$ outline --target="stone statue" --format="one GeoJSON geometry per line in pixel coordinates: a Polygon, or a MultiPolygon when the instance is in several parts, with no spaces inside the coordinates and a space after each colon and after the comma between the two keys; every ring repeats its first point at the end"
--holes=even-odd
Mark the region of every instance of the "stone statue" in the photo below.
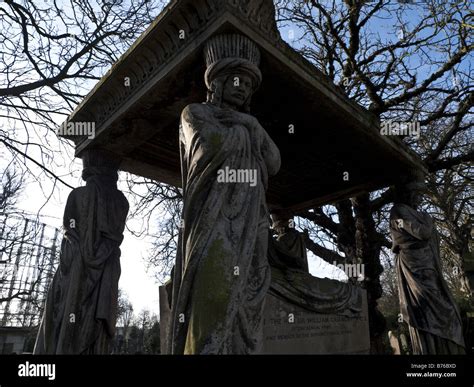
{"type": "Polygon", "coordinates": [[[299,232],[295,229],[293,220],[291,216],[284,213],[277,213],[272,213],[273,224],[273,228],[277,234],[276,240],[279,248],[287,252],[285,255],[293,258],[292,260],[286,263],[289,267],[293,267],[304,271],[305,272],[309,272],[306,248],[303,234],[299,232]]]}
{"type": "Polygon", "coordinates": [[[289,224],[293,222],[292,216],[284,212],[272,213],[273,223],[273,228],[277,233],[277,238],[269,237],[268,250],[268,258],[271,268],[272,278],[269,293],[291,304],[299,306],[312,312],[324,314],[336,314],[350,317],[362,312],[363,304],[363,290],[359,287],[349,283],[345,283],[331,279],[314,277],[309,273],[305,242],[302,234],[289,224]]]}
{"type": "Polygon", "coordinates": [[[122,241],[125,222],[129,207],[127,200],[117,188],[117,163],[109,158],[106,153],[98,150],[85,151],[83,159],[84,168],[81,176],[86,182],[85,186],[74,189],[68,197],[63,220],[64,236],[61,247],[60,263],[48,293],[45,310],[39,330],[34,350],[34,354],[107,354],[115,330],[118,296],[118,283],[120,275],[120,245],[122,241]]]}
{"type": "Polygon", "coordinates": [[[439,239],[433,220],[428,214],[416,209],[419,204],[424,185],[421,181],[415,179],[396,186],[395,203],[390,214],[390,227],[393,243],[392,249],[396,256],[396,264],[401,312],[404,319],[408,324],[414,354],[459,354],[464,353],[464,341],[462,331],[461,317],[442,275],[440,260],[439,239]]]}
{"type": "Polygon", "coordinates": [[[269,229],[269,215],[265,198],[268,176],[276,174],[280,167],[280,154],[277,147],[261,125],[249,112],[251,96],[260,84],[262,76],[258,67],[260,55],[257,46],[243,35],[218,35],[207,42],[205,49],[206,65],[205,80],[208,90],[207,103],[189,105],[182,111],[180,129],[180,145],[184,203],[183,221],[173,281],[171,336],[171,354],[236,354],[259,353],[262,345],[263,311],[264,298],[270,283],[270,271],[267,260],[267,248],[269,229]]]}

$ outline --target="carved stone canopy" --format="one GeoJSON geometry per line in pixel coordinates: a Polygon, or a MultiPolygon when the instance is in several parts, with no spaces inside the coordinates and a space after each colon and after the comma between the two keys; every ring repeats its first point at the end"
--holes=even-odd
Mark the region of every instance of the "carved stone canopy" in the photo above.
{"type": "Polygon", "coordinates": [[[375,117],[352,101],[325,76],[282,40],[276,27],[272,0],[172,0],[147,30],[110,70],[77,108],[68,120],[78,122],[91,121],[96,123],[96,138],[74,137],[77,157],[90,147],[102,147],[122,158],[120,169],[177,186],[181,185],[178,139],[179,116],[182,110],[189,103],[202,102],[206,99],[204,47],[209,38],[222,33],[237,33],[248,37],[257,45],[261,54],[260,67],[263,77],[262,85],[252,98],[251,110],[279,147],[282,157],[282,166],[278,175],[271,179],[268,192],[268,201],[273,208],[300,209],[319,204],[337,201],[363,191],[369,191],[393,184],[397,177],[415,169],[423,169],[420,160],[406,148],[397,138],[380,135],[379,124],[375,117]]]}

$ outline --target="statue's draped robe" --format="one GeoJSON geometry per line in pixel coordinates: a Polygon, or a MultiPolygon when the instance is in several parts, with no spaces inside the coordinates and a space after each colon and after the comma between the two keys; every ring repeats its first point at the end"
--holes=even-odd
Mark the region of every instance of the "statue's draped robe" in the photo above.
{"type": "Polygon", "coordinates": [[[275,245],[281,253],[279,257],[286,256],[292,258],[287,259],[285,263],[287,267],[292,267],[308,273],[309,269],[305,242],[303,234],[292,227],[289,227],[276,238],[275,245]]]}
{"type": "Polygon", "coordinates": [[[464,353],[464,342],[460,314],[445,282],[442,275],[440,260],[439,239],[432,219],[427,213],[419,212],[404,204],[395,204],[391,211],[390,218],[390,227],[393,243],[392,249],[396,254],[396,267],[397,271],[401,312],[404,319],[409,325],[414,354],[451,354],[464,353]]]}
{"type": "Polygon", "coordinates": [[[318,278],[311,275],[308,270],[305,245],[302,236],[296,237],[298,232],[294,230],[292,237],[269,239],[268,256],[271,267],[272,279],[269,291],[272,295],[316,313],[325,313],[352,316],[362,312],[363,300],[363,293],[361,288],[350,284],[326,278],[318,278]]]}
{"type": "Polygon", "coordinates": [[[278,172],[280,162],[278,150],[264,130],[256,132],[245,126],[244,121],[238,119],[240,113],[235,112],[236,122],[225,124],[218,119],[221,109],[208,103],[188,105],[182,112],[180,130],[180,144],[184,202],[183,214],[184,226],[181,233],[173,281],[171,351],[175,354],[220,354],[259,353],[262,345],[263,314],[264,299],[270,283],[270,272],[267,259],[269,217],[265,197],[268,175],[278,172]],[[252,187],[249,183],[218,183],[218,170],[227,168],[231,170],[257,170],[258,184],[252,187]],[[275,162],[268,163],[265,153],[275,162]]]}
{"type": "Polygon", "coordinates": [[[124,196],[116,187],[116,179],[103,175],[95,175],[88,178],[86,186],[74,189],[69,195],[64,214],[63,225],[65,232],[61,247],[60,262],[48,293],[45,310],[39,330],[34,352],[38,354],[100,354],[107,353],[110,340],[114,334],[116,321],[118,290],[118,282],[120,275],[120,251],[119,246],[122,241],[125,222],[129,206],[124,196]]]}

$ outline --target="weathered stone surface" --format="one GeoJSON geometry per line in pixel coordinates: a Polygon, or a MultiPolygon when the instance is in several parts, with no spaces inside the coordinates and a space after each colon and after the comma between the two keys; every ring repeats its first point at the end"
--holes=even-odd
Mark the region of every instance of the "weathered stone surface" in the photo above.
{"type": "Polygon", "coordinates": [[[173,0],[144,34],[107,74],[69,118],[73,121],[92,121],[96,123],[96,139],[75,137],[77,156],[89,147],[102,146],[122,156],[121,169],[177,186],[181,185],[178,130],[180,113],[189,104],[203,101],[206,95],[202,49],[210,37],[223,33],[237,33],[247,36],[259,47],[262,59],[260,68],[264,78],[262,86],[252,99],[253,113],[279,148],[284,161],[280,173],[268,181],[267,201],[272,208],[290,208],[297,210],[350,197],[365,190],[372,190],[393,184],[397,177],[414,168],[422,168],[420,160],[406,148],[398,138],[383,136],[379,133],[379,124],[373,115],[353,102],[323,74],[282,40],[275,26],[272,0],[173,0]],[[130,87],[124,86],[125,77],[129,77],[130,87]],[[179,28],[185,32],[184,39],[180,39],[179,28]],[[345,172],[349,174],[349,180],[342,179],[345,172]]]}
{"type": "Polygon", "coordinates": [[[263,301],[270,282],[270,270],[267,259],[269,216],[265,195],[269,176],[275,175],[280,167],[280,156],[278,148],[256,118],[249,114],[251,97],[261,82],[261,74],[258,68],[260,56],[257,46],[244,36],[231,34],[217,36],[208,42],[205,49],[207,69],[205,74],[208,96],[206,103],[188,105],[181,114],[180,136],[181,166],[183,173],[183,225],[179,249],[183,253],[177,257],[173,280],[171,352],[175,354],[238,354],[259,353],[262,345],[262,323],[263,301]]]}
{"type": "MultiPolygon", "coordinates": [[[[264,310],[263,349],[262,353],[267,354],[330,354],[369,353],[370,347],[368,324],[366,296],[364,291],[362,310],[359,314],[353,314],[349,317],[342,315],[312,312],[285,301],[271,294],[266,295],[266,302],[264,310]],[[295,323],[288,323],[289,313],[294,313],[295,323]]],[[[166,342],[169,333],[168,326],[170,319],[170,309],[167,301],[168,297],[165,286],[160,286],[160,293],[160,331],[162,354],[167,354],[168,348],[166,342]]]]}
{"type": "Polygon", "coordinates": [[[170,316],[171,312],[169,303],[168,302],[168,294],[166,286],[160,286],[159,289],[160,318],[160,344],[161,354],[168,354],[168,345],[169,345],[168,341],[170,334],[169,330],[170,324],[170,316]]]}
{"type": "Polygon", "coordinates": [[[398,280],[400,307],[403,318],[409,325],[411,341],[414,354],[457,354],[464,353],[464,342],[461,317],[455,302],[443,277],[440,258],[439,237],[432,218],[428,213],[416,210],[421,200],[421,193],[425,188],[422,182],[414,180],[397,186],[395,203],[390,213],[390,229],[393,242],[392,249],[396,256],[396,268],[398,280]]]}
{"type": "Polygon", "coordinates": [[[129,207],[127,200],[116,186],[118,161],[110,158],[107,153],[96,150],[89,150],[83,154],[84,167],[82,176],[87,185],[74,189],[69,195],[64,213],[63,224],[65,232],[61,247],[60,263],[48,293],[44,315],[40,326],[34,351],[35,354],[105,354],[109,352],[109,345],[114,335],[117,313],[118,291],[118,283],[120,275],[120,245],[122,241],[125,222],[129,207]]]}
{"type": "Polygon", "coordinates": [[[308,271],[303,234],[293,229],[290,235],[284,219],[289,217],[275,215],[274,226],[279,235],[277,239],[269,238],[268,259],[272,269],[272,279],[269,291],[266,297],[264,332],[264,353],[323,354],[348,353],[366,353],[370,349],[366,291],[352,284],[324,278],[313,277],[308,271]]]}
{"type": "Polygon", "coordinates": [[[348,316],[332,314],[326,314],[311,312],[301,307],[282,300],[271,294],[267,294],[264,315],[264,341],[263,354],[360,354],[369,353],[370,347],[366,296],[364,290],[363,308],[361,313],[348,316]]]}

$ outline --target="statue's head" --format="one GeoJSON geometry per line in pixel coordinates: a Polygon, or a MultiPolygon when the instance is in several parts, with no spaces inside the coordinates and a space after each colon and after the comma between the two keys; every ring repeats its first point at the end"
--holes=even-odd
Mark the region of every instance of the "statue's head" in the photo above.
{"type": "Polygon", "coordinates": [[[399,183],[395,188],[395,202],[402,203],[414,208],[418,207],[421,203],[423,194],[426,190],[426,185],[421,175],[415,175],[411,176],[408,176],[399,183]]]}
{"type": "Polygon", "coordinates": [[[276,235],[281,235],[285,233],[290,229],[294,228],[293,216],[290,212],[283,210],[275,210],[271,213],[272,223],[272,229],[278,234],[276,235]]]}
{"type": "Polygon", "coordinates": [[[117,181],[118,177],[118,173],[117,173],[120,162],[116,155],[112,154],[112,153],[102,149],[88,149],[83,152],[81,156],[83,163],[82,179],[86,181],[93,176],[101,176],[101,178],[117,181]]]}
{"type": "Polygon", "coordinates": [[[207,43],[205,49],[205,56],[207,68],[205,74],[205,80],[208,91],[207,101],[221,107],[226,107],[241,111],[248,112],[252,95],[259,86],[263,77],[258,67],[260,60],[260,54],[256,45],[251,40],[241,35],[234,34],[230,35],[219,35],[210,39],[207,43]]]}

